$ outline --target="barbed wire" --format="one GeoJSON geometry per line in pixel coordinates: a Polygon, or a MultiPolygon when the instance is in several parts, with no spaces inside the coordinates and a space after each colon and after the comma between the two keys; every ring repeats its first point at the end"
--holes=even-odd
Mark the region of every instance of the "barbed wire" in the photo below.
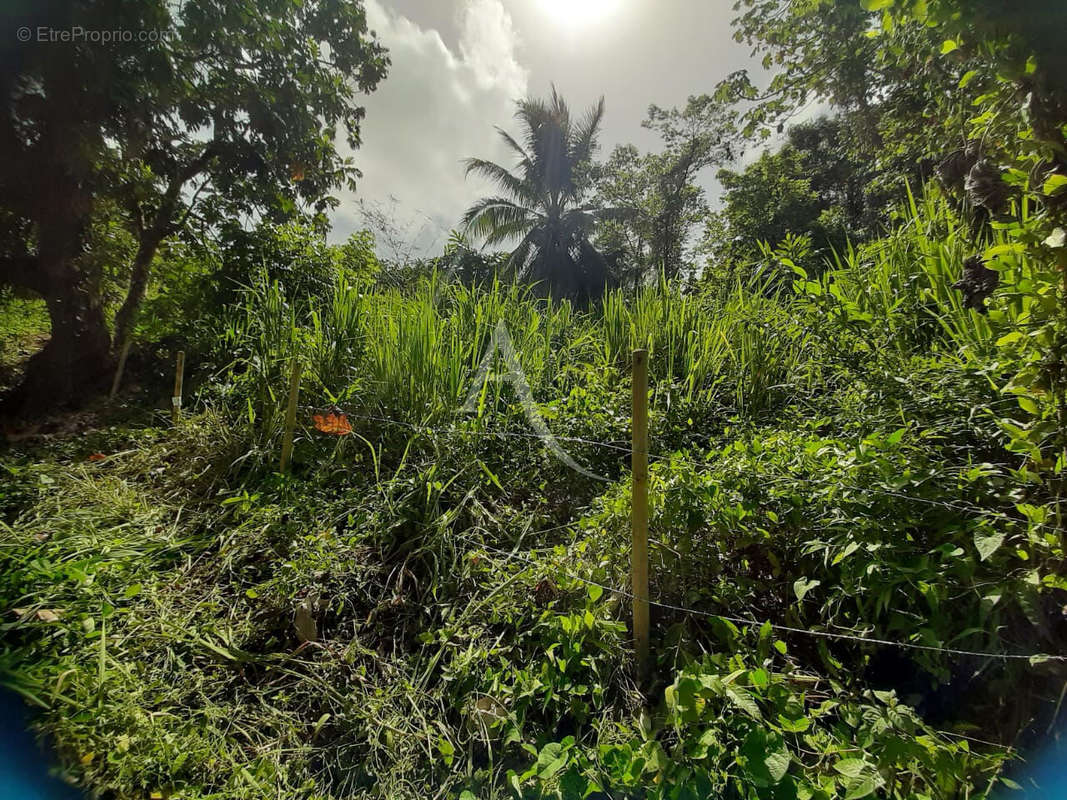
{"type": "MultiPolygon", "coordinates": [[[[967,514],[1014,523],[1025,523],[1030,527],[1051,530],[1059,533],[1063,528],[1059,525],[1021,519],[974,505],[967,505],[921,497],[900,492],[839,482],[840,487],[858,492],[902,499],[967,514]]],[[[490,438],[517,438],[542,440],[541,434],[519,431],[494,431],[455,427],[443,428],[421,425],[385,417],[354,412],[342,411],[347,417],[402,427],[418,433],[433,435],[472,435],[490,438]]],[[[553,436],[558,441],[582,444],[604,448],[628,454],[632,453],[631,447],[581,437],[553,436]]],[[[649,460],[665,463],[680,463],[699,468],[708,468],[710,463],[686,458],[676,453],[664,455],[648,453],[649,460]]],[[[760,479],[763,484],[800,483],[819,486],[824,485],[816,479],[795,475],[782,475],[760,479]]],[[[304,405],[304,410],[320,410],[319,407],[304,405]]]]}
{"type": "MultiPolygon", "coordinates": [[[[1058,661],[1067,661],[1067,656],[1041,653],[1023,654],[1000,653],[960,649],[877,638],[809,629],[706,611],[650,599],[638,598],[629,591],[564,571],[568,578],[632,600],[640,599],[657,608],[714,619],[724,620],[748,627],[762,627],[767,624],[772,629],[802,635],[839,640],[846,640],[863,643],[954,655],[1007,660],[1029,660],[1037,658],[1058,661]]],[[[542,566],[539,562],[525,557],[515,551],[506,551],[459,533],[458,538],[476,546],[509,559],[538,567],[542,566]]],[[[564,525],[544,531],[558,530],[564,525]]]]}
{"type": "MultiPolygon", "coordinates": [[[[753,620],[746,620],[649,600],[649,605],[714,618],[724,619],[749,626],[769,624],[772,629],[838,639],[847,639],[859,642],[893,646],[910,649],[933,650],[943,653],[1003,659],[1027,659],[1039,658],[1067,662],[1067,656],[1040,654],[1005,654],[942,648],[864,637],[815,631],[753,620]]],[[[532,566],[541,566],[538,562],[519,556],[515,550],[508,552],[461,534],[456,537],[475,546],[495,553],[511,560],[517,560],[532,566]]],[[[1015,747],[956,732],[930,728],[935,733],[1013,752],[1015,747]]],[[[636,597],[630,592],[566,572],[567,577],[584,584],[594,586],[632,600],[636,597]]],[[[533,532],[535,536],[559,530],[574,524],[567,524],[533,532]]]]}

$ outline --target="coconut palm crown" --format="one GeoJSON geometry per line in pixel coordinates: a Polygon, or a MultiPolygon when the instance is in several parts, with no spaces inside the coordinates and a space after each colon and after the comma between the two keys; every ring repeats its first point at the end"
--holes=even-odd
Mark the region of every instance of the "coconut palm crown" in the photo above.
{"type": "Polygon", "coordinates": [[[610,212],[586,204],[587,175],[604,111],[603,97],[579,120],[573,121],[568,106],[553,87],[550,100],[530,99],[519,101],[516,116],[523,129],[521,142],[499,127],[500,135],[519,160],[513,171],[485,159],[471,158],[465,161],[466,173],[482,175],[497,185],[503,194],[481,199],[464,214],[463,222],[466,232],[490,246],[520,239],[508,260],[508,267],[518,279],[537,284],[547,294],[586,301],[601,295],[607,279],[607,263],[588,239],[598,218],[610,212]]]}

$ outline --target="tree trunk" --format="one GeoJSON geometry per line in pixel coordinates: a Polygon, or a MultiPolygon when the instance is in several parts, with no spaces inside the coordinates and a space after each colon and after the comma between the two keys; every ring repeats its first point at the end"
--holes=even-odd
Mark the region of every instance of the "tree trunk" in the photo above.
{"type": "Polygon", "coordinates": [[[136,254],[131,272],[130,282],[126,297],[115,317],[114,324],[113,350],[116,354],[121,351],[126,342],[135,321],[140,305],[144,298],[150,274],[150,266],[160,242],[158,238],[142,240],[136,254]]]}
{"type": "Polygon", "coordinates": [[[57,266],[50,273],[63,275],[63,279],[51,282],[50,290],[44,295],[51,323],[51,337],[43,349],[30,359],[22,382],[4,399],[3,414],[29,416],[59,407],[74,405],[105,384],[112,364],[109,354],[110,338],[103,311],[91,292],[84,286],[76,269],[69,265],[62,267],[57,266]]]}
{"type": "MultiPolygon", "coordinates": [[[[113,354],[119,354],[125,345],[141,304],[144,298],[150,274],[150,267],[161,242],[175,227],[174,217],[177,211],[183,186],[204,170],[215,152],[214,144],[208,144],[196,159],[175,175],[168,185],[154,219],[147,228],[140,227],[139,244],[132,268],[130,282],[126,297],[114,320],[113,354]]],[[[189,209],[195,204],[197,192],[189,203],[189,209]]]]}

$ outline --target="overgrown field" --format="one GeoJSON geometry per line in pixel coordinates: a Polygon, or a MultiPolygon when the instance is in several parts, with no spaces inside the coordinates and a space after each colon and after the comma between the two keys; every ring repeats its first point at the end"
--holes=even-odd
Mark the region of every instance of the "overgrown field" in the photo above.
{"type": "Polygon", "coordinates": [[[1058,486],[1036,440],[1056,425],[1025,427],[1014,418],[1038,408],[1037,389],[1017,380],[1051,311],[1032,287],[1048,279],[1001,228],[993,248],[1001,285],[987,317],[963,306],[955,289],[969,239],[947,204],[932,195],[905,208],[896,233],[843,257],[826,275],[807,276],[780,252],[774,273],[689,295],[672,286],[610,295],[594,310],[549,303],[506,285],[472,289],[433,279],[408,292],[340,285],[321,303],[294,301],[277,283],[251,287],[215,330],[215,348],[198,354],[198,388],[180,425],[123,426],[12,448],[3,456],[1,567],[3,682],[41,708],[38,727],[56,743],[70,776],[99,796],[196,798],[493,797],[979,798],[1002,795],[1024,771],[1020,755],[1050,739],[1062,701],[1067,662],[1041,656],[1067,653],[1067,583],[1058,486]],[[651,353],[653,678],[636,686],[628,633],[630,352],[640,346],[651,353]],[[549,454],[531,428],[510,382],[489,380],[475,414],[458,414],[495,325],[505,322],[544,419],[573,458],[606,482],[577,473],[549,454]],[[276,473],[288,376],[294,357],[305,365],[293,470],[276,473]],[[310,417],[336,406],[347,415],[351,436],[317,432],[310,417]]]}

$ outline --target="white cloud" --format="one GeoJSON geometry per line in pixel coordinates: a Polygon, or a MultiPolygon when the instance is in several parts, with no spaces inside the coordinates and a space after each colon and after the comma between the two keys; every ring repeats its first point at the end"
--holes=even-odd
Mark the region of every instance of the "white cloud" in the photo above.
{"type": "Polygon", "coordinates": [[[526,95],[528,72],[516,59],[518,40],[511,18],[499,0],[466,0],[460,10],[460,36],[456,53],[448,48],[436,30],[423,28],[407,18],[386,10],[378,0],[367,0],[368,23],[389,50],[392,62],[387,78],[372,95],[363,99],[367,112],[362,128],[362,146],[353,156],[363,175],[357,193],[341,192],[341,205],[333,215],[333,239],[341,240],[364,226],[357,203],[358,198],[397,211],[400,226],[408,228],[417,250],[427,254],[442,247],[448,230],[457,226],[464,209],[490,189],[481,179],[465,179],[461,159],[475,155],[512,165],[494,126],[510,127],[516,100],[526,95]]]}

